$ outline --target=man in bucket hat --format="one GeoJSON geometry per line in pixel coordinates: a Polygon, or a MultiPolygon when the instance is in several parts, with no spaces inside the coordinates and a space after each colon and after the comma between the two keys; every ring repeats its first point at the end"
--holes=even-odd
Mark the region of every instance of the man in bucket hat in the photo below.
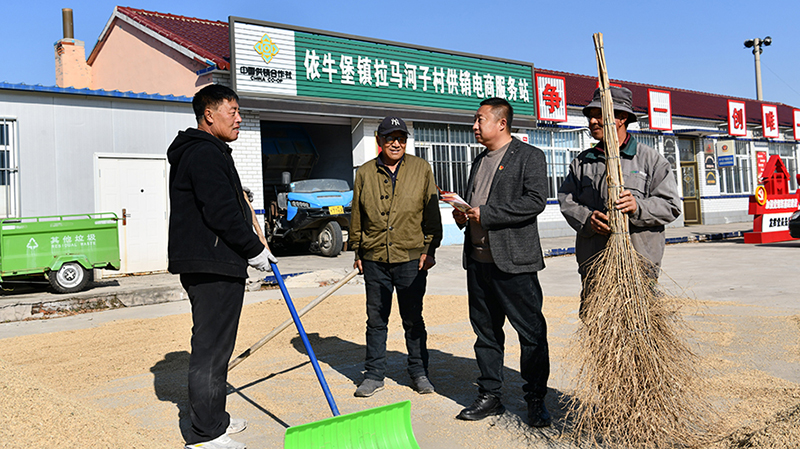
{"type": "MultiPolygon", "coordinates": [[[[627,130],[628,124],[636,122],[636,116],[632,108],[632,92],[627,88],[611,86],[610,90],[613,101],[615,127],[619,144],[624,189],[615,205],[616,209],[628,214],[631,240],[635,250],[659,267],[665,247],[664,227],[680,215],[681,209],[676,180],[669,163],[658,151],[637,141],[627,130]]],[[[594,91],[593,100],[582,110],[589,122],[589,130],[593,138],[599,141],[595,146],[582,152],[571,162],[569,172],[557,194],[561,211],[569,224],[577,231],[575,247],[576,256],[584,288],[581,295],[581,317],[583,310],[583,301],[588,280],[587,263],[606,246],[610,232],[606,207],[608,196],[604,135],[600,88],[594,91]]],[[[658,270],[654,271],[653,276],[658,277],[658,270]]]]}
{"type": "Polygon", "coordinates": [[[378,156],[359,167],[355,176],[348,244],[355,254],[354,268],[364,275],[367,305],[366,353],[364,379],[353,394],[357,397],[368,397],[383,389],[386,366],[386,346],[393,291],[397,290],[397,302],[404,330],[408,357],[408,371],[413,389],[421,394],[434,393],[434,387],[428,378],[428,364],[427,335],[422,314],[427,272],[435,263],[434,255],[443,238],[437,191],[431,167],[424,159],[406,153],[408,130],[402,118],[389,116],[378,126],[376,139],[380,149],[378,156]]]}

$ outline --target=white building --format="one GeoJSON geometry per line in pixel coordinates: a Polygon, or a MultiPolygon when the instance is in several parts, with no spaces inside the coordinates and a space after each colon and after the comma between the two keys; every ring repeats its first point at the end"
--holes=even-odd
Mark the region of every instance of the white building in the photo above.
{"type": "MultiPolygon", "coordinates": [[[[592,145],[582,107],[591,100],[597,78],[536,68],[532,64],[233,17],[227,22],[211,21],[117,6],[87,59],[81,42],[66,38],[56,44],[57,82],[73,84],[72,88],[0,84],[0,185],[0,210],[9,216],[126,211],[125,271],[153,271],[166,267],[166,148],[179,130],[196,125],[187,95],[212,82],[229,85],[239,93],[244,122],[233,155],[244,184],[256,192],[255,211],[264,215],[270,195],[269,187],[284,170],[291,171],[295,180],[304,177],[340,178],[352,184],[354,169],[378,154],[375,133],[381,118],[393,114],[405,119],[411,130],[408,151],[429,160],[440,188],[463,193],[472,159],[482,150],[471,132],[472,117],[483,97],[503,96],[515,107],[514,134],[546,152],[550,185],[546,210],[539,218],[540,235],[547,237],[573,234],[558,210],[556,192],[574,155],[592,145]],[[147,92],[143,94],[121,93],[113,90],[147,92]],[[143,217],[148,224],[134,231],[143,217]],[[158,261],[146,258],[157,253],[158,261]]],[[[632,89],[638,121],[629,128],[637,139],[656,148],[671,161],[683,201],[683,215],[673,226],[752,221],[746,206],[759,181],[759,168],[772,154],[779,154],[790,171],[792,191],[796,188],[800,110],[784,105],[615,80],[611,82],[632,89]]],[[[452,221],[448,206],[442,204],[446,244],[460,243],[464,237],[452,221]]]]}
{"type": "Polygon", "coordinates": [[[42,216],[112,212],[125,219],[120,226],[122,273],[166,270],[167,213],[168,209],[166,148],[179,130],[196,125],[189,98],[80,89],[19,85],[0,83],[0,189],[2,198],[1,217],[42,216]]]}

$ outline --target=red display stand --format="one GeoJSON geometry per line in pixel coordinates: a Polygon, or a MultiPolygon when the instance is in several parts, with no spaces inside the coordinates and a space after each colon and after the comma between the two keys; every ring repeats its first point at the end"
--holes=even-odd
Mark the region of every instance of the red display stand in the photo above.
{"type": "Polygon", "coordinates": [[[789,193],[789,174],[779,155],[773,155],[767,163],[761,176],[759,184],[754,195],[750,197],[748,213],[754,216],[753,231],[744,233],[744,243],[765,243],[794,240],[790,235],[788,228],[789,217],[798,209],[800,201],[800,189],[794,194],[789,193]]]}

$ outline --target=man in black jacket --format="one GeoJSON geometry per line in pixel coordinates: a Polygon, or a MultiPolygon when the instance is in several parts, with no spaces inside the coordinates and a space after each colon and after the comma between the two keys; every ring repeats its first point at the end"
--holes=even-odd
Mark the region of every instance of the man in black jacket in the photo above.
{"type": "Polygon", "coordinates": [[[224,86],[210,85],[198,91],[193,100],[193,107],[199,126],[180,132],[167,151],[170,168],[169,189],[171,206],[168,250],[169,272],[178,274],[191,302],[193,323],[188,381],[191,427],[188,433],[186,447],[245,449],[245,445],[230,439],[228,435],[243,430],[246,425],[244,420],[231,419],[225,410],[226,398],[227,364],[233,352],[243,300],[248,265],[263,271],[270,270],[269,262],[278,262],[253,231],[250,209],[245,202],[242,186],[227,143],[237,139],[241,120],[236,92],[224,86]]]}
{"type": "Polygon", "coordinates": [[[467,275],[470,320],[477,338],[474,348],[481,375],[478,379],[479,396],[474,403],[461,411],[457,418],[472,421],[503,413],[505,409],[501,402],[503,379],[504,336],[503,326],[507,317],[518,334],[521,348],[520,373],[525,382],[523,389],[527,403],[529,425],[536,427],[550,426],[550,416],[544,404],[549,373],[549,358],[545,319],[541,311],[543,297],[537,274],[544,266],[537,225],[537,216],[545,209],[547,192],[546,162],[544,152],[511,137],[513,109],[505,99],[491,98],[483,101],[475,116],[473,130],[477,141],[487,148],[473,162],[464,200],[472,206],[466,213],[454,208],[453,215],[459,227],[466,227],[463,260],[467,275]]]}

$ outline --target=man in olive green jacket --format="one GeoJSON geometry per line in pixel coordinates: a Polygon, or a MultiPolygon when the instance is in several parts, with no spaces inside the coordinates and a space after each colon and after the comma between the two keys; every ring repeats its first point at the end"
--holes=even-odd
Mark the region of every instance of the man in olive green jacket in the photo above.
{"type": "Polygon", "coordinates": [[[421,394],[431,393],[435,390],[428,378],[428,353],[426,343],[427,336],[422,315],[422,302],[425,291],[427,272],[435,263],[434,253],[442,241],[442,231],[437,190],[430,165],[423,159],[405,154],[408,131],[405,123],[399,117],[387,117],[379,125],[377,139],[382,151],[379,156],[361,166],[356,173],[348,244],[355,254],[354,267],[364,274],[367,302],[366,356],[364,379],[355,392],[356,397],[369,397],[384,387],[387,331],[393,291],[397,289],[398,303],[404,329],[408,356],[408,371],[414,389],[421,394]]]}

